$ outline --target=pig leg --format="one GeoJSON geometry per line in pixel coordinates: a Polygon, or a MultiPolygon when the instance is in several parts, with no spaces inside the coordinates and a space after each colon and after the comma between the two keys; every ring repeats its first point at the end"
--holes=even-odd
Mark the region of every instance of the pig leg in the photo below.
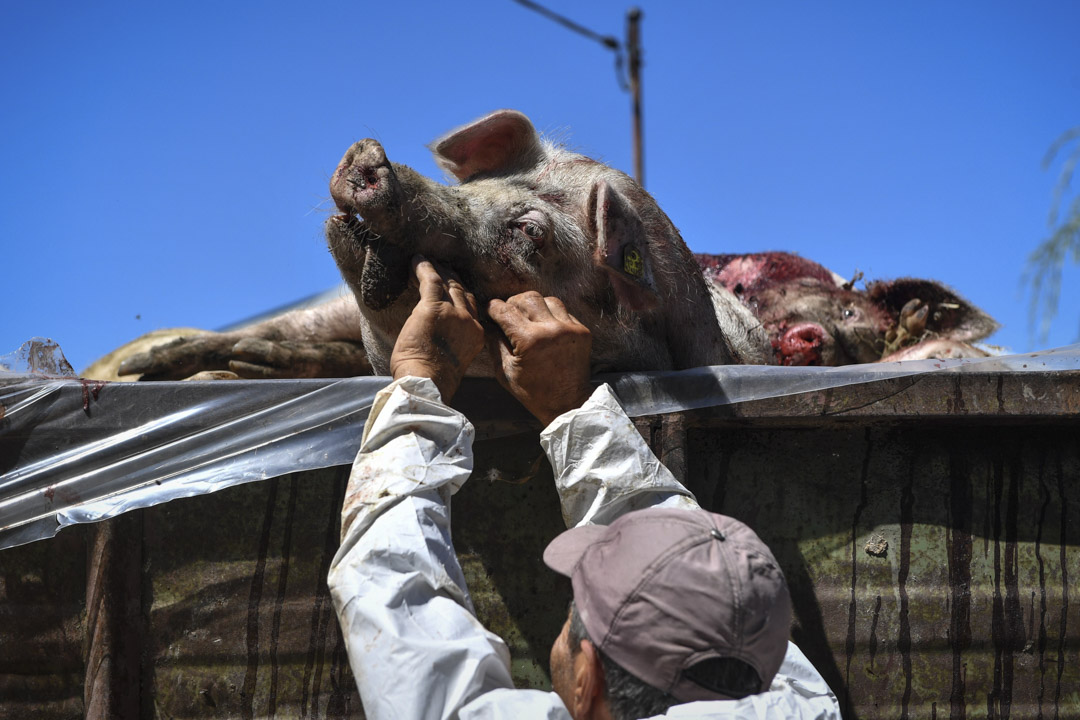
{"type": "Polygon", "coordinates": [[[225,379],[236,377],[249,379],[339,377],[370,374],[371,368],[361,343],[349,341],[313,342],[275,341],[233,333],[209,333],[194,337],[183,337],[130,358],[122,363],[119,372],[123,375],[141,374],[140,380],[151,381],[193,379],[225,379]]]}
{"type": "Polygon", "coordinates": [[[887,362],[905,360],[942,359],[973,358],[988,357],[988,353],[968,343],[947,338],[933,338],[918,343],[889,354],[882,358],[881,362],[887,362]]]}
{"type": "Polygon", "coordinates": [[[321,343],[310,343],[286,341],[276,342],[260,338],[243,338],[233,346],[232,353],[236,358],[229,361],[229,369],[241,377],[253,379],[335,377],[346,377],[371,374],[371,367],[361,342],[349,341],[336,341],[321,343]]]}
{"type": "Polygon", "coordinates": [[[141,375],[140,380],[181,380],[197,373],[227,370],[232,347],[243,337],[237,333],[205,333],[193,336],[183,336],[136,354],[122,361],[117,371],[119,376],[141,375]]]}
{"type": "Polygon", "coordinates": [[[172,380],[185,378],[199,372],[228,370],[248,378],[325,377],[341,377],[371,373],[360,339],[361,316],[353,298],[344,297],[310,308],[289,312],[233,332],[205,334],[177,339],[128,358],[120,364],[119,373],[123,375],[142,374],[142,380],[172,380]]]}

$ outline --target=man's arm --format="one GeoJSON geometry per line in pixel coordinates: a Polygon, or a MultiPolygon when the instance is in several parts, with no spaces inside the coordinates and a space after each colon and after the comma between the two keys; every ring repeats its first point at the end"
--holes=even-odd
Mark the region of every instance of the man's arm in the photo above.
{"type": "Polygon", "coordinates": [[[494,688],[512,687],[507,647],[499,637],[487,631],[477,620],[451,539],[449,497],[462,485],[472,470],[472,426],[457,412],[443,405],[432,381],[409,376],[394,383],[377,396],[350,479],[343,514],[343,542],[331,565],[329,584],[367,718],[447,718],[472,699],[494,688]]]}
{"type": "Polygon", "coordinates": [[[677,507],[697,510],[699,506],[694,497],[657,458],[626,414],[607,384],[599,386],[581,407],[558,416],[541,434],[540,441],[552,465],[564,519],[568,527],[586,524],[609,524],[624,513],[650,507],[677,507]]]}
{"type": "Polygon", "coordinates": [[[361,448],[353,465],[342,513],[342,544],[331,565],[329,584],[354,675],[368,718],[442,718],[454,715],[465,703],[493,689],[512,687],[507,648],[501,639],[484,629],[476,619],[451,539],[449,499],[471,474],[473,427],[462,415],[444,405],[456,389],[465,370],[483,344],[483,332],[477,321],[475,302],[454,279],[444,279],[428,262],[414,265],[422,298],[403,328],[390,362],[396,381],[377,396],[366,423],[361,448]]]}
{"type": "Polygon", "coordinates": [[[504,301],[491,301],[488,309],[490,317],[501,327],[504,336],[489,343],[498,379],[523,405],[547,426],[540,440],[551,462],[567,527],[582,524],[608,524],[624,512],[653,506],[698,508],[692,494],[660,463],[631,422],[606,384],[594,390],[589,380],[590,334],[556,298],[545,298],[536,293],[526,293],[504,301]]]}

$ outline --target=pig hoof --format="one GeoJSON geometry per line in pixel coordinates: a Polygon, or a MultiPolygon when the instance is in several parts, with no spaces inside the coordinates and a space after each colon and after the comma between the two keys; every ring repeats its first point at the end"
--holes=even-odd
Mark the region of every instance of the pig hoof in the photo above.
{"type": "Polygon", "coordinates": [[[923,305],[905,319],[904,324],[909,334],[914,337],[920,337],[926,328],[929,311],[929,305],[923,305]]]}
{"type": "Polygon", "coordinates": [[[190,376],[184,379],[186,381],[201,381],[224,380],[231,380],[240,379],[240,376],[233,372],[221,370],[210,370],[206,371],[201,371],[190,376]]]}

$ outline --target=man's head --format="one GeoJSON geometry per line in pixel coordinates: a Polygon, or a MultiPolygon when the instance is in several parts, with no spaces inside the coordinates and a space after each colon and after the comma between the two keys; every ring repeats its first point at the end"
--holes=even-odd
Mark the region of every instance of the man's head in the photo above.
{"type": "Polygon", "coordinates": [[[552,651],[552,683],[574,717],[640,717],[659,712],[668,705],[699,700],[737,698],[767,690],[785,655],[792,609],[785,580],[771,552],[750,528],[731,518],[702,511],[651,509],[627,514],[608,526],[585,526],[569,530],[553,540],[543,555],[548,566],[571,578],[575,597],[570,616],[552,651]],[[626,714],[626,704],[617,695],[636,695],[645,715],[626,714]]]}

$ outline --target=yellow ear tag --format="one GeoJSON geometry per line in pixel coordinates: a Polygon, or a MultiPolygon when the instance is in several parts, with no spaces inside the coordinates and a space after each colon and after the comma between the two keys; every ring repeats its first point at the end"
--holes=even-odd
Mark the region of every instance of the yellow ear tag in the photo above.
{"type": "Polygon", "coordinates": [[[623,269],[626,274],[640,278],[644,276],[644,263],[641,255],[635,248],[627,248],[624,254],[623,263],[623,269]]]}

